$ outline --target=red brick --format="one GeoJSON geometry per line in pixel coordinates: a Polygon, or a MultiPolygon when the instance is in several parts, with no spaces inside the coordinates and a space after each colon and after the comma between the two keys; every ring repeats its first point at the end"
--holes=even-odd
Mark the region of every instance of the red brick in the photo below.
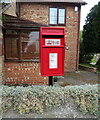
{"type": "MultiPolygon", "coordinates": [[[[9,80],[4,81],[8,84],[12,84],[13,82],[13,84],[18,83],[19,84],[24,83],[31,84],[35,84],[39,82],[39,84],[42,84],[43,82],[43,85],[45,80],[45,83],[48,82],[48,78],[44,79],[44,77],[41,77],[39,74],[39,65],[38,67],[34,72],[32,75],[33,70],[31,70],[33,69],[29,70],[24,69],[26,65],[27,67],[25,68],[29,69],[30,67],[30,62],[25,62],[24,64],[25,66],[24,67],[22,63],[15,63],[17,62],[13,63],[7,62],[4,64],[5,72],[5,79],[9,78],[9,80]],[[19,66],[17,69],[16,66],[19,66]],[[20,67],[20,71],[19,69],[20,67]],[[13,68],[14,67],[16,68],[13,68]]],[[[35,66],[35,63],[34,64],[35,66]]]]}
{"type": "Polygon", "coordinates": [[[0,42],[0,57],[2,54],[2,44],[0,42]]]}

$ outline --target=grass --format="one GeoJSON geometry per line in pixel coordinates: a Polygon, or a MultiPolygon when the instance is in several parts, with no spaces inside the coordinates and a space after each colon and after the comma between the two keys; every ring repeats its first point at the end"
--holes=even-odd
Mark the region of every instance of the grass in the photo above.
{"type": "Polygon", "coordinates": [[[97,61],[96,57],[95,55],[91,61],[91,63],[96,63],[97,61]]]}
{"type": "Polygon", "coordinates": [[[85,63],[81,63],[80,65],[87,67],[96,67],[97,69],[97,65],[93,65],[85,63]]]}

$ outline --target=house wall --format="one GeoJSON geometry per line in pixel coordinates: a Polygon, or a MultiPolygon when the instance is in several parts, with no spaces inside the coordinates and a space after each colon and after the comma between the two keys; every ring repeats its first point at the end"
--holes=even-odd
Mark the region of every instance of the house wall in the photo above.
{"type": "MultiPolygon", "coordinates": [[[[3,84],[1,83],[5,84],[5,80],[7,79],[6,76],[8,73],[6,75],[5,70],[4,64],[5,65],[4,60],[4,56],[3,52],[4,54],[3,45],[3,39],[2,26],[2,22],[0,19],[0,84],[3,84]]],[[[16,0],[12,0],[12,3],[11,3],[3,9],[2,8],[2,13],[14,16],[16,16],[16,0]]],[[[0,14],[0,16],[1,16],[1,15],[0,14]]]]}
{"type": "Polygon", "coordinates": [[[3,41],[2,28],[2,21],[0,19],[0,84],[2,84],[3,76],[3,56],[2,52],[3,44],[2,39],[3,41]]]}
{"type": "Polygon", "coordinates": [[[23,18],[31,20],[35,22],[37,22],[45,24],[47,24],[48,26],[49,22],[49,7],[52,6],[61,6],[66,8],[66,26],[62,26],[65,27],[66,33],[66,42],[65,59],[65,72],[70,71],[76,71],[78,68],[77,63],[78,65],[78,51],[79,53],[78,44],[79,44],[78,37],[79,21],[79,12],[75,12],[74,9],[74,5],[68,5],[64,6],[66,5],[60,3],[60,5],[56,3],[54,4],[40,4],[28,3],[24,3],[21,5],[20,16],[23,18]]]}
{"type": "Polygon", "coordinates": [[[0,86],[3,82],[4,78],[4,70],[3,67],[4,69],[4,64],[3,60],[4,62],[4,57],[2,56],[0,56],[0,86]]]}
{"type": "MultiPolygon", "coordinates": [[[[60,3],[60,6],[62,6],[66,8],[66,25],[61,27],[65,27],[66,35],[66,41],[65,60],[65,64],[64,69],[65,67],[65,72],[70,71],[75,71],[77,70],[78,56],[78,40],[79,18],[78,19],[79,12],[75,12],[74,9],[74,5],[70,5],[66,6],[63,4],[61,5],[60,3]]],[[[5,77],[6,83],[19,84],[25,83],[32,84],[48,84],[48,78],[46,77],[41,77],[40,72],[40,65],[39,63],[29,62],[20,63],[12,62],[5,62],[5,66],[4,64],[5,70],[5,77]]],[[[32,21],[44,24],[49,24],[49,7],[54,5],[52,4],[45,4],[27,3],[22,3],[21,6],[20,13],[20,17],[25,19],[32,20],[32,21]]],[[[57,5],[59,6],[59,4],[56,4],[57,7],[57,5]]]]}
{"type": "Polygon", "coordinates": [[[2,28],[0,28],[0,56],[2,56],[2,38],[3,40],[2,32],[2,28]]]}

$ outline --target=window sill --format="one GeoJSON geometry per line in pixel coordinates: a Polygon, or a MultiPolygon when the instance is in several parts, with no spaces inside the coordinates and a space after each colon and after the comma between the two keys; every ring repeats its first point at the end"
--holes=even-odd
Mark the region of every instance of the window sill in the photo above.
{"type": "Polygon", "coordinates": [[[51,26],[66,26],[66,24],[48,24],[51,26]]]}

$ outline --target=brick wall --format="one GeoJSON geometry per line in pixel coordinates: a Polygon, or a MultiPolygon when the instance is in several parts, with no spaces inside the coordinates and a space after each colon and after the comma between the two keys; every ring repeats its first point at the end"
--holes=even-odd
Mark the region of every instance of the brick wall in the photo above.
{"type": "Polygon", "coordinates": [[[0,38],[0,57],[2,54],[2,38],[0,38]]]}
{"type": "MultiPolygon", "coordinates": [[[[66,7],[66,26],[62,26],[65,27],[66,31],[66,46],[67,48],[65,52],[65,72],[68,71],[73,71],[77,70],[78,54],[78,46],[77,48],[78,41],[77,43],[78,39],[78,23],[79,21],[78,16],[78,12],[75,12],[74,10],[74,6],[72,5],[73,6],[69,5],[71,6],[65,6],[63,3],[62,5],[60,4],[60,6],[65,7],[66,7]]],[[[55,3],[56,4],[40,4],[30,3],[32,4],[28,3],[23,3],[21,6],[21,10],[20,15],[21,17],[27,19],[37,22],[45,24],[47,24],[48,26],[49,22],[49,7],[54,5],[55,6],[59,6],[59,4],[55,3]]]]}
{"type": "Polygon", "coordinates": [[[2,45],[3,41],[1,40],[3,40],[2,31],[2,21],[0,19],[0,56],[2,56],[2,45]]]}
{"type": "Polygon", "coordinates": [[[48,78],[46,77],[42,77],[40,74],[40,67],[39,63],[29,62],[23,62],[19,63],[11,62],[5,62],[4,66],[5,68],[5,83],[7,84],[11,84],[9,85],[14,84],[20,84],[18,85],[25,84],[32,84],[37,85],[37,84],[39,85],[44,85],[42,84],[47,85],[48,85],[48,78]]]}
{"type": "Polygon", "coordinates": [[[77,47],[78,41],[77,43],[78,38],[77,34],[78,36],[78,12],[76,12],[74,11],[74,7],[70,7],[72,6],[65,8],[67,9],[66,14],[67,19],[66,20],[66,46],[67,48],[65,54],[66,58],[65,59],[65,71],[73,71],[77,70],[77,57],[78,59],[77,52],[78,48],[77,47]]]}
{"type": "Polygon", "coordinates": [[[2,84],[3,76],[3,64],[4,62],[3,61],[2,48],[3,47],[2,42],[2,38],[3,40],[2,35],[2,29],[0,27],[0,84],[2,84]]]}
{"type": "Polygon", "coordinates": [[[3,56],[0,56],[0,86],[2,84],[3,76],[3,56]]]}

